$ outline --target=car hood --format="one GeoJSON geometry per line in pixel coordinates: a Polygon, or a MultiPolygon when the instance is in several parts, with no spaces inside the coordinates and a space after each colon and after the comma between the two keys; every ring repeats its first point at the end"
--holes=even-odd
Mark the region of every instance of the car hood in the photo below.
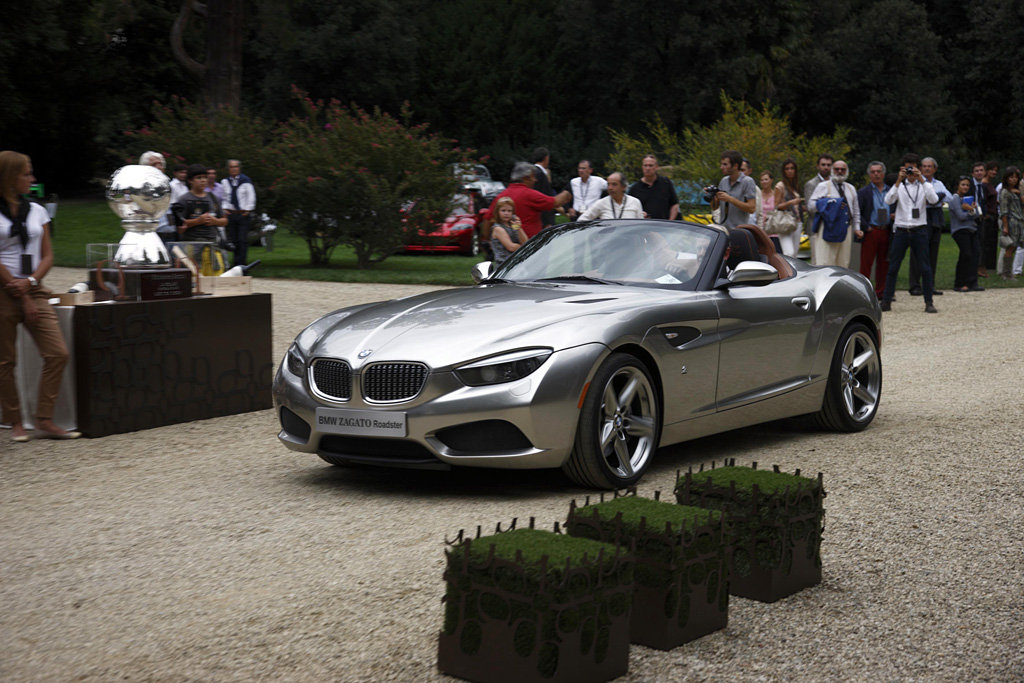
{"type": "Polygon", "coordinates": [[[615,322],[633,319],[662,300],[678,305],[682,300],[699,295],[693,293],[610,285],[581,286],[550,283],[526,283],[522,284],[500,284],[440,291],[366,306],[350,312],[343,310],[324,318],[318,327],[319,337],[306,352],[309,358],[325,356],[344,358],[354,367],[373,362],[406,360],[423,362],[434,369],[442,369],[506,351],[531,347],[566,348],[586,343],[603,341],[615,322]],[[331,316],[345,316],[332,322],[331,316]]]}

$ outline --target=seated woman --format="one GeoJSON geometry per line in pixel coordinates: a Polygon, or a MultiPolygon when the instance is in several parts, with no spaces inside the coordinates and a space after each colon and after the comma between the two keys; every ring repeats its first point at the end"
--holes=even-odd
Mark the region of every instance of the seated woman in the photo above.
{"type": "Polygon", "coordinates": [[[522,229],[520,220],[515,214],[515,202],[509,197],[501,197],[497,202],[494,209],[494,221],[491,231],[491,237],[490,241],[494,257],[495,266],[499,265],[526,242],[526,236],[522,229]]]}

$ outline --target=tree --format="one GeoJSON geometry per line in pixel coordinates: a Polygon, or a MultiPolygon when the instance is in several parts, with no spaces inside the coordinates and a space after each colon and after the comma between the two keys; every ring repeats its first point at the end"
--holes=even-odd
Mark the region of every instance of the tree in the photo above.
{"type": "Polygon", "coordinates": [[[377,109],[370,113],[354,107],[346,108],[336,101],[316,103],[299,90],[303,111],[280,126],[274,160],[281,173],[270,187],[271,202],[281,223],[307,241],[312,265],[328,265],[333,249],[342,244],[354,249],[359,269],[384,260],[424,229],[430,230],[447,215],[458,184],[447,164],[467,161],[466,154],[443,138],[427,132],[426,125],[411,126],[411,112],[404,107],[399,120],[377,109]],[[406,212],[411,202],[416,202],[416,212],[406,212]]]}
{"type": "Polygon", "coordinates": [[[237,112],[241,105],[242,61],[242,48],[244,13],[244,0],[208,0],[204,3],[197,0],[182,0],[181,9],[171,28],[171,43],[174,56],[181,65],[190,71],[203,77],[204,85],[204,96],[208,107],[212,111],[222,107],[227,107],[237,112]],[[186,26],[193,12],[207,20],[206,63],[201,63],[189,56],[184,46],[183,38],[186,26]]]}
{"type": "Polygon", "coordinates": [[[722,176],[719,165],[722,152],[732,149],[739,150],[751,163],[756,173],[768,168],[778,178],[782,160],[791,156],[805,173],[813,169],[819,153],[828,152],[840,159],[850,154],[849,129],[838,127],[831,135],[810,137],[802,133],[794,135],[789,121],[776,106],[769,103],[757,109],[743,101],[730,100],[723,92],[721,99],[724,113],[721,119],[709,126],[687,128],[680,134],[674,133],[659,117],[647,123],[648,134],[634,137],[622,131],[611,131],[615,150],[609,161],[609,167],[630,171],[637,177],[640,161],[645,153],[653,152],[657,155],[666,175],[678,181],[708,184],[715,182],[722,176]]]}

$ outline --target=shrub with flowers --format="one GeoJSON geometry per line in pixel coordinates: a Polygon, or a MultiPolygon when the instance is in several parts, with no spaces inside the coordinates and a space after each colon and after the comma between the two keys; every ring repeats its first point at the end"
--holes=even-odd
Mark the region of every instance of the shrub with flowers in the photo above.
{"type": "Polygon", "coordinates": [[[427,132],[425,124],[412,126],[408,108],[403,108],[400,120],[378,110],[370,113],[355,107],[343,107],[337,101],[315,102],[296,89],[303,110],[279,126],[274,159],[278,175],[269,188],[276,219],[307,242],[313,265],[327,265],[336,246],[343,245],[353,248],[359,268],[366,268],[392,255],[421,231],[430,232],[447,214],[459,185],[447,165],[467,160],[466,154],[449,140],[427,132]],[[416,201],[416,212],[407,213],[403,210],[416,201]]]}

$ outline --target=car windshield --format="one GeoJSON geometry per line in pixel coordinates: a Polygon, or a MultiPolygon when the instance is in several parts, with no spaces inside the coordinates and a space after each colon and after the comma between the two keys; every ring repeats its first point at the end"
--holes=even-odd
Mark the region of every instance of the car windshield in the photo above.
{"type": "Polygon", "coordinates": [[[669,221],[621,220],[572,224],[543,231],[531,239],[498,268],[493,277],[516,282],[539,281],[586,281],[674,289],[694,289],[699,278],[706,268],[716,240],[725,238],[719,229],[669,221]]]}

